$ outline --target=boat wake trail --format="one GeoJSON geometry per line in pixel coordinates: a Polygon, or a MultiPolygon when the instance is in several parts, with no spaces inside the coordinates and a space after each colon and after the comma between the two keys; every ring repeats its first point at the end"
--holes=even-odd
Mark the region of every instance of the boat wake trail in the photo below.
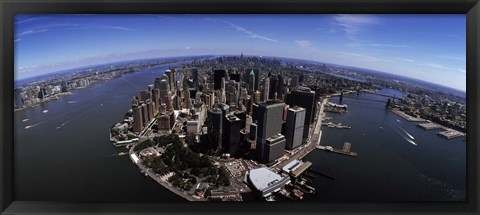
{"type": "Polygon", "coordinates": [[[47,121],[45,121],[43,122],[38,123],[31,125],[25,126],[24,129],[27,129],[32,128],[45,122],[47,121]]]}
{"type": "Polygon", "coordinates": [[[67,120],[69,121],[66,121],[59,126],[56,127],[56,129],[60,129],[69,122],[72,120],[67,120]]]}
{"type": "Polygon", "coordinates": [[[409,137],[413,140],[415,139],[413,136],[401,127],[398,125],[396,126],[398,127],[409,137]]]}
{"type": "Polygon", "coordinates": [[[398,130],[395,131],[404,139],[411,144],[417,146],[417,144],[414,140],[413,136],[411,135],[402,128],[398,126],[403,132],[403,133],[398,130]]]}

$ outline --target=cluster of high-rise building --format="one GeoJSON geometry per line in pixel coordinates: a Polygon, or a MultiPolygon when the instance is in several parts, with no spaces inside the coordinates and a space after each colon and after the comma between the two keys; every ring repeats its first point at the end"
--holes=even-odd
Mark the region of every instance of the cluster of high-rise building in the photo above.
{"type": "Polygon", "coordinates": [[[133,123],[133,131],[139,133],[151,122],[156,122],[157,131],[179,132],[185,134],[192,134],[198,137],[200,148],[211,154],[228,154],[232,156],[248,156],[264,163],[271,163],[284,155],[287,150],[292,150],[300,146],[308,136],[313,117],[315,105],[315,92],[301,85],[297,81],[295,88],[285,81],[282,75],[261,74],[260,70],[254,68],[241,71],[234,69],[212,69],[201,76],[197,68],[168,69],[163,76],[155,79],[154,84],[149,86],[147,90],[140,92],[139,96],[134,97],[132,105],[133,123]],[[176,75],[179,74],[178,81],[176,75]]]}
{"type": "Polygon", "coordinates": [[[174,106],[178,108],[178,101],[176,89],[177,83],[175,70],[167,70],[162,77],[155,79],[154,84],[148,86],[147,90],[141,91],[139,96],[135,96],[132,101],[133,121],[133,132],[141,132],[156,117],[158,130],[171,130],[175,122],[174,115],[174,106]]]}
{"type": "Polygon", "coordinates": [[[44,85],[40,84],[38,85],[20,88],[16,88],[14,91],[14,108],[17,109],[32,107],[43,102],[48,100],[62,93],[67,92],[72,89],[85,88],[91,85],[89,78],[83,78],[74,80],[62,81],[61,83],[44,85]]]}

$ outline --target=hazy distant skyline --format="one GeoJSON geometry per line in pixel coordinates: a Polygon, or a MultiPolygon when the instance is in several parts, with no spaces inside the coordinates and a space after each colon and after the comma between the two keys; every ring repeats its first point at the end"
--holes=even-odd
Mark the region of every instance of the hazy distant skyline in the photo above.
{"type": "Polygon", "coordinates": [[[454,15],[178,15],[174,14],[164,15],[52,15],[15,15],[15,80],[21,79],[66,69],[125,60],[159,57],[194,55],[238,55],[242,52],[246,55],[261,55],[294,58],[376,70],[420,79],[465,91],[466,87],[466,19],[464,14],[454,15]]]}

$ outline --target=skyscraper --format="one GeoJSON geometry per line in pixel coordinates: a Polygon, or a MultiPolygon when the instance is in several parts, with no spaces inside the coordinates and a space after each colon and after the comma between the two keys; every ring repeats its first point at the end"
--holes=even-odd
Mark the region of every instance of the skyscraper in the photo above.
{"type": "Polygon", "coordinates": [[[236,82],[240,82],[240,74],[239,74],[235,72],[234,72],[230,74],[230,80],[235,80],[236,82]]]}
{"type": "Polygon", "coordinates": [[[142,90],[140,93],[140,101],[144,102],[148,99],[151,99],[151,93],[150,93],[146,90],[142,90]]]}
{"type": "Polygon", "coordinates": [[[198,84],[198,69],[196,68],[192,68],[191,71],[192,76],[192,80],[195,86],[199,85],[198,84]]]}
{"type": "Polygon", "coordinates": [[[146,127],[149,123],[150,121],[148,115],[148,109],[146,104],[144,103],[142,103],[140,107],[141,107],[142,117],[143,126],[146,127]]]}
{"type": "Polygon", "coordinates": [[[221,82],[222,78],[226,78],[226,71],[224,70],[214,70],[214,90],[218,90],[221,89],[221,82]]]}
{"type": "Polygon", "coordinates": [[[310,89],[311,88],[303,87],[297,87],[299,88],[295,89],[288,94],[287,103],[291,106],[297,106],[305,108],[306,110],[304,126],[304,130],[303,137],[307,139],[309,133],[310,125],[313,121],[314,114],[315,108],[315,92],[310,89]]]}
{"type": "Polygon", "coordinates": [[[143,120],[142,111],[140,106],[133,106],[133,128],[134,132],[140,132],[143,128],[143,120]]]}
{"type": "Polygon", "coordinates": [[[284,136],[280,134],[277,134],[273,136],[266,139],[265,147],[264,154],[265,152],[264,158],[264,162],[269,163],[270,163],[274,161],[284,155],[285,153],[284,148],[285,150],[285,145],[286,141],[284,136]]]}
{"type": "Polygon", "coordinates": [[[175,90],[177,86],[176,74],[176,70],[175,69],[171,69],[171,75],[170,80],[171,92],[172,90],[174,95],[175,94],[175,90]]]}
{"type": "Polygon", "coordinates": [[[155,104],[156,105],[155,109],[158,110],[161,103],[160,92],[159,94],[159,89],[154,88],[151,93],[152,93],[152,100],[155,104]]]}
{"type": "Polygon", "coordinates": [[[284,88],[285,88],[283,76],[280,73],[278,76],[277,92],[277,96],[279,100],[284,100],[284,88]]]}
{"type": "Polygon", "coordinates": [[[160,89],[160,83],[162,78],[156,78],[154,82],[154,88],[158,89],[159,91],[160,89]]]}
{"type": "Polygon", "coordinates": [[[239,118],[232,114],[226,116],[224,120],[223,135],[223,149],[222,149],[224,153],[228,153],[232,156],[236,154],[240,141],[241,120],[239,118]]]}
{"type": "Polygon", "coordinates": [[[172,71],[169,69],[167,69],[164,74],[168,77],[167,82],[168,82],[168,86],[169,86],[168,90],[172,90],[172,71]]]}
{"type": "Polygon", "coordinates": [[[304,127],[305,115],[306,111],[305,108],[304,108],[296,106],[293,107],[288,109],[287,116],[287,121],[285,134],[286,140],[286,144],[285,149],[291,150],[294,149],[302,144],[302,139],[304,127]]]}
{"type": "Polygon", "coordinates": [[[148,121],[151,121],[154,117],[154,104],[151,99],[147,99],[145,103],[147,107],[147,115],[148,121]]]}
{"type": "Polygon", "coordinates": [[[264,153],[265,147],[266,139],[273,136],[281,133],[282,119],[283,112],[285,103],[280,103],[271,102],[267,103],[261,103],[258,105],[258,109],[255,117],[258,122],[257,139],[257,148],[256,146],[257,155],[260,161],[265,161],[265,151],[264,153]]]}
{"type": "Polygon", "coordinates": [[[241,123],[241,130],[246,128],[246,123],[247,115],[245,111],[243,111],[237,110],[236,112],[235,110],[233,114],[240,119],[241,123]]]}
{"type": "Polygon", "coordinates": [[[267,102],[269,99],[270,82],[270,78],[269,77],[265,77],[263,83],[263,91],[261,97],[262,95],[262,100],[263,102],[267,102]]]}
{"type": "Polygon", "coordinates": [[[258,90],[254,93],[254,100],[253,98],[254,103],[256,103],[260,102],[261,94],[258,90]]]}
{"type": "Polygon", "coordinates": [[[221,151],[222,149],[222,143],[223,135],[222,137],[223,131],[222,133],[223,127],[223,114],[222,110],[217,107],[213,107],[208,113],[208,122],[207,126],[209,137],[210,143],[218,150],[216,151],[221,151]]]}
{"type": "Polygon", "coordinates": [[[275,98],[275,93],[276,95],[278,88],[277,90],[278,86],[278,81],[277,76],[273,75],[275,76],[271,76],[269,82],[269,98],[270,100],[274,100],[275,98]]]}
{"type": "Polygon", "coordinates": [[[248,92],[250,95],[254,93],[255,91],[255,74],[252,69],[248,77],[248,92]]]}
{"type": "Polygon", "coordinates": [[[159,91],[160,99],[162,99],[162,102],[164,102],[163,100],[168,94],[170,86],[169,87],[168,77],[164,74],[162,77],[161,81],[160,79],[159,87],[160,93],[159,91]]]}

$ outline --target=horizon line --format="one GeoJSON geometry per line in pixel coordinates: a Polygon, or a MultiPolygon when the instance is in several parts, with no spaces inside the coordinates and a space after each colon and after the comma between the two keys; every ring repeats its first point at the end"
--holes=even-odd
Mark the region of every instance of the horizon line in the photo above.
{"type": "MultiPolygon", "coordinates": [[[[161,59],[189,57],[213,56],[217,57],[226,56],[241,56],[238,54],[206,54],[204,55],[184,55],[161,57],[154,57],[136,58],[121,60],[115,60],[107,62],[93,64],[82,66],[67,68],[46,73],[22,78],[13,81],[16,82],[22,81],[28,79],[60,72],[77,69],[112,64],[116,64],[127,61],[137,61],[146,60],[161,59]]],[[[466,89],[460,89],[438,83],[418,79],[413,77],[401,75],[399,74],[382,71],[354,66],[350,66],[333,63],[324,62],[315,60],[294,58],[290,57],[277,56],[261,55],[249,55],[242,52],[243,56],[252,57],[262,57],[279,58],[283,58],[295,60],[309,61],[311,62],[320,63],[338,66],[359,69],[367,70],[380,73],[385,73],[391,75],[407,78],[414,80],[425,82],[436,85],[459,91],[466,93],[466,89]]],[[[15,71],[14,73],[14,78],[15,80],[15,71]]]]}

